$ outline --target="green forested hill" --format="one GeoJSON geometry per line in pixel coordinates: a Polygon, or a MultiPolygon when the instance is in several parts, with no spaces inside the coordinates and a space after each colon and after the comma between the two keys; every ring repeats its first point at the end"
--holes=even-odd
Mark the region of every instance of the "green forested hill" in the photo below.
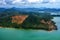
{"type": "Polygon", "coordinates": [[[33,12],[23,12],[12,9],[6,9],[6,10],[0,13],[0,26],[5,27],[20,28],[29,29],[38,29],[51,30],[56,30],[57,28],[55,24],[55,22],[51,21],[53,20],[50,20],[54,18],[49,14],[51,13],[44,12],[46,13],[33,12]],[[25,21],[21,24],[13,23],[11,22],[12,18],[10,17],[15,16],[17,15],[29,15],[27,19],[25,19],[25,21]],[[49,25],[49,23],[50,23],[50,24],[49,25]]]}

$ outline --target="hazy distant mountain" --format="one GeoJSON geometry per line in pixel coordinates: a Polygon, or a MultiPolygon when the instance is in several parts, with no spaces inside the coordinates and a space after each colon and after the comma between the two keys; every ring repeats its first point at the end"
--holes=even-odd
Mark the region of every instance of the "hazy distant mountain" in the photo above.
{"type": "Polygon", "coordinates": [[[0,12],[2,12],[6,10],[5,8],[0,8],[0,12]]]}
{"type": "Polygon", "coordinates": [[[60,9],[50,8],[18,8],[12,7],[14,8],[5,9],[7,8],[0,8],[0,12],[2,12],[6,10],[12,11],[16,11],[25,12],[36,12],[40,11],[51,12],[60,12],[60,9]]]}
{"type": "Polygon", "coordinates": [[[26,12],[30,11],[32,12],[35,11],[41,11],[52,12],[60,12],[60,9],[52,8],[18,8],[12,7],[14,8],[10,8],[12,9],[20,11],[28,11],[26,12]]]}

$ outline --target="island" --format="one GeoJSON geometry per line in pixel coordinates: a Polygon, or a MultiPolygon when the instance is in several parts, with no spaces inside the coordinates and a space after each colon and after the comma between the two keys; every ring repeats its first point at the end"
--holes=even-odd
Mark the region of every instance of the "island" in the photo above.
{"type": "Polygon", "coordinates": [[[43,30],[52,31],[53,30],[57,30],[57,28],[56,23],[51,19],[53,19],[53,15],[52,17],[51,14],[48,12],[42,12],[44,13],[38,12],[30,12],[32,11],[28,12],[24,11],[23,12],[15,10],[9,9],[7,9],[2,12],[0,12],[0,27],[6,28],[4,27],[11,28],[24,29],[30,29],[43,30]]]}

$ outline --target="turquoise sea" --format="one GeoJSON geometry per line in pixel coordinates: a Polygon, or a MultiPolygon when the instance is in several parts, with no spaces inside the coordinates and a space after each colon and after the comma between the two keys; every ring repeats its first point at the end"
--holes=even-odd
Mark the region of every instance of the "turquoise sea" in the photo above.
{"type": "Polygon", "coordinates": [[[58,30],[54,30],[49,32],[50,31],[38,30],[28,30],[20,29],[8,28],[0,28],[0,40],[60,40],[60,17],[55,17],[53,20],[55,21],[58,28],[58,30]]]}

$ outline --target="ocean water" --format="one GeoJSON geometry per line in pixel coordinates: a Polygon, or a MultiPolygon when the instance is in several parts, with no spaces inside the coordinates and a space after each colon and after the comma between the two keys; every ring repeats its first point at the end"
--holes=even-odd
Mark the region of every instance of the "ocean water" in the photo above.
{"type": "Polygon", "coordinates": [[[0,40],[60,40],[60,17],[54,17],[53,21],[54,20],[55,21],[58,28],[58,30],[54,30],[50,32],[49,31],[39,30],[29,30],[19,29],[7,28],[0,28],[0,40]]]}

